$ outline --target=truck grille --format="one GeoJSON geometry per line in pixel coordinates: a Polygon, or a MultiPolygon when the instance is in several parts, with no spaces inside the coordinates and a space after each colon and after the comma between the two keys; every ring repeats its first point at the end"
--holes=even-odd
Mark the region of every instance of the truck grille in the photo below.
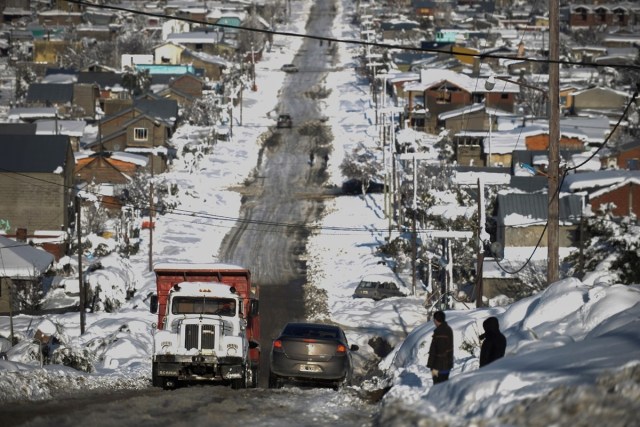
{"type": "Polygon", "coordinates": [[[195,348],[201,350],[210,350],[214,349],[215,341],[215,325],[196,325],[190,324],[185,327],[184,345],[186,349],[195,348]]]}

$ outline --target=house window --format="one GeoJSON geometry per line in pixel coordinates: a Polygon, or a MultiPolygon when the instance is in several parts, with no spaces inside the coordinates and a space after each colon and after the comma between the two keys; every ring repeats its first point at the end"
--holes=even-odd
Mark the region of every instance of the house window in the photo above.
{"type": "Polygon", "coordinates": [[[203,49],[203,44],[201,43],[196,43],[195,46],[195,50],[198,51],[202,51],[203,49]]]}
{"type": "Polygon", "coordinates": [[[148,139],[148,132],[147,128],[134,128],[134,140],[137,141],[147,141],[148,139]]]}
{"type": "Polygon", "coordinates": [[[640,159],[631,159],[627,160],[627,169],[632,170],[640,170],[640,159]]]}
{"type": "Polygon", "coordinates": [[[501,93],[501,100],[502,98],[504,100],[509,99],[509,94],[507,93],[501,93]]]}
{"type": "Polygon", "coordinates": [[[451,103],[451,93],[446,87],[438,91],[437,96],[437,103],[451,103]]]}

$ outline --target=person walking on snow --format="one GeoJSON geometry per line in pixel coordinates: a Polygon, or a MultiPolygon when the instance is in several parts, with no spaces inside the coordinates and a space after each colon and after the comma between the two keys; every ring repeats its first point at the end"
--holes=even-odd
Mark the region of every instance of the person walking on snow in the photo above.
{"type": "Polygon", "coordinates": [[[483,322],[483,326],[485,333],[481,334],[479,338],[483,341],[481,346],[479,366],[482,367],[504,356],[506,348],[506,339],[499,329],[499,323],[497,317],[489,317],[483,322]]]}
{"type": "Polygon", "coordinates": [[[433,383],[437,384],[448,380],[450,372],[453,367],[453,333],[451,328],[446,322],[446,317],[444,311],[436,311],[433,316],[433,320],[436,327],[433,334],[428,357],[427,367],[431,369],[433,383]]]}

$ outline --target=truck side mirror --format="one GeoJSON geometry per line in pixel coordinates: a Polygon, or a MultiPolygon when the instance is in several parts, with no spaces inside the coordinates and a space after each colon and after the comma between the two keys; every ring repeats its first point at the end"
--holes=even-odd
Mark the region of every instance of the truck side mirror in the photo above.
{"type": "Polygon", "coordinates": [[[251,300],[250,303],[250,315],[253,316],[257,316],[259,312],[259,301],[257,300],[251,300]]]}
{"type": "Polygon", "coordinates": [[[158,299],[157,295],[152,295],[150,298],[150,312],[155,314],[158,310],[158,299]]]}

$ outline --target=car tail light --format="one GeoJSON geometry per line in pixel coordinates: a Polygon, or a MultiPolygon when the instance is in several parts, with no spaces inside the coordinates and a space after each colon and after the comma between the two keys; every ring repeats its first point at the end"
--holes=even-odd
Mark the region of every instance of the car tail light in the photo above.
{"type": "Polygon", "coordinates": [[[308,339],[303,339],[303,342],[312,343],[318,342],[314,339],[310,339],[306,338],[308,339]]]}
{"type": "Polygon", "coordinates": [[[280,340],[275,340],[273,343],[273,348],[277,349],[281,349],[282,347],[282,341],[280,340]]]}
{"type": "Polygon", "coordinates": [[[345,345],[339,344],[337,347],[336,352],[339,353],[346,353],[347,351],[347,349],[345,345]]]}

